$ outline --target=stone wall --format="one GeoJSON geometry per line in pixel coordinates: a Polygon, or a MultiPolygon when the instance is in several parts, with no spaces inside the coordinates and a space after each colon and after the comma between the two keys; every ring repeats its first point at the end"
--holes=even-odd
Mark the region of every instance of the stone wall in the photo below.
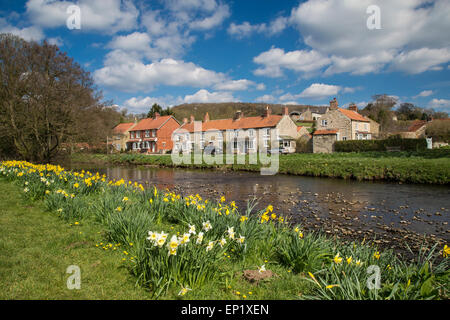
{"type": "Polygon", "coordinates": [[[334,144],[336,140],[337,142],[337,136],[334,134],[327,134],[325,135],[314,135],[313,138],[313,153],[330,153],[334,152],[334,144]]]}

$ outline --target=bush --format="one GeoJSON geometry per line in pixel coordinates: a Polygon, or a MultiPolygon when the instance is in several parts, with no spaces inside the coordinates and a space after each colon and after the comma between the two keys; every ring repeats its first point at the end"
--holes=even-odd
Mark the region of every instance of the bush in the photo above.
{"type": "Polygon", "coordinates": [[[388,147],[399,147],[401,151],[416,151],[425,150],[427,147],[426,139],[413,139],[401,138],[398,136],[394,136],[383,140],[357,140],[337,141],[335,144],[335,151],[340,152],[356,152],[379,151],[386,151],[388,147]]]}

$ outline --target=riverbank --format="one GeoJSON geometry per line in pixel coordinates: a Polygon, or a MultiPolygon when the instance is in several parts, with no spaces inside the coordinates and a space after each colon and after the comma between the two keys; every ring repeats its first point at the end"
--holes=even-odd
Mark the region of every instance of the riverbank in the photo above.
{"type": "MultiPolygon", "coordinates": [[[[444,184],[450,184],[450,149],[438,149],[418,152],[377,152],[355,153],[311,154],[298,154],[280,155],[278,173],[285,174],[348,179],[380,181],[387,181],[407,183],[444,184]]],[[[193,161],[189,164],[174,164],[170,155],[153,155],[149,156],[137,154],[113,154],[109,155],[99,154],[77,153],[70,157],[70,161],[102,164],[139,165],[165,167],[196,168],[201,169],[206,168],[224,170],[246,171],[259,172],[261,168],[260,164],[252,165],[248,164],[248,156],[245,164],[232,164],[228,165],[208,164],[204,162],[196,165],[193,161]]]]}
{"type": "MultiPolygon", "coordinates": [[[[365,243],[340,241],[315,232],[305,231],[301,225],[291,225],[270,206],[260,211],[238,209],[234,203],[222,198],[217,202],[204,200],[197,195],[186,197],[170,192],[162,192],[156,189],[145,190],[140,184],[123,181],[107,181],[104,176],[87,172],[73,173],[54,166],[37,166],[22,162],[4,162],[0,168],[0,176],[16,185],[2,194],[20,192],[31,203],[43,203],[46,209],[72,226],[99,226],[105,231],[103,239],[91,238],[90,244],[98,250],[98,256],[120,251],[124,266],[135,275],[140,285],[150,290],[153,298],[173,298],[185,296],[190,299],[399,299],[448,298],[449,283],[448,258],[441,257],[450,253],[448,248],[423,248],[414,262],[398,258],[390,250],[381,250],[369,238],[365,243]],[[370,264],[378,266],[381,274],[381,288],[371,290],[367,288],[367,268],[370,264]]],[[[35,225],[33,220],[28,222],[24,218],[23,225],[35,225]]]]}

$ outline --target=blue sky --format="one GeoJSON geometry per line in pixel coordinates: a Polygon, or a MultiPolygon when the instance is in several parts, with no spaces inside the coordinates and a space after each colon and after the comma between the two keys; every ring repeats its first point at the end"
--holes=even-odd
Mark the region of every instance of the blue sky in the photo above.
{"type": "Polygon", "coordinates": [[[342,107],[353,101],[363,108],[374,94],[387,94],[397,97],[399,102],[411,102],[423,107],[450,112],[450,0],[360,0],[356,1],[330,0],[289,1],[259,0],[222,1],[218,0],[96,0],[61,1],[53,0],[0,0],[0,32],[10,32],[21,36],[27,40],[46,41],[56,44],[90,72],[105,98],[132,112],[146,112],[154,102],[167,106],[192,102],[226,102],[230,101],[325,105],[335,96],[342,107]],[[72,5],[79,7],[80,29],[68,29],[67,22],[76,22],[67,8],[72,5]]]}

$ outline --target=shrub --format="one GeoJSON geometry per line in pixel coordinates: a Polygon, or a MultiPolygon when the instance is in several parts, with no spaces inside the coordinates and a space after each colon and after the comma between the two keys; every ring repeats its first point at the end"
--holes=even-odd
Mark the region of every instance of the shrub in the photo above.
{"type": "Polygon", "coordinates": [[[357,152],[380,151],[386,151],[388,147],[399,147],[403,151],[416,151],[425,150],[427,147],[426,139],[413,139],[401,138],[398,136],[393,136],[386,139],[380,140],[357,140],[337,141],[335,144],[335,151],[340,152],[357,152]]]}

